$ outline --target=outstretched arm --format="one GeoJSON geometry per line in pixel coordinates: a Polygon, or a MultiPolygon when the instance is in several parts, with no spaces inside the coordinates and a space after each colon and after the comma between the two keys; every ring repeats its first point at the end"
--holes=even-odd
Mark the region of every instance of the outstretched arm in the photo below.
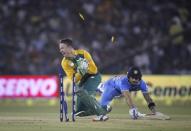
{"type": "Polygon", "coordinates": [[[156,107],[154,106],[156,106],[152,99],[151,98],[149,94],[150,93],[143,93],[143,95],[147,103],[149,108],[152,112],[153,113],[155,114],[156,112],[156,107]]]}
{"type": "Polygon", "coordinates": [[[132,119],[138,119],[140,113],[138,112],[136,107],[135,106],[133,102],[129,91],[123,91],[123,94],[127,103],[129,107],[129,113],[132,119]]]}
{"type": "Polygon", "coordinates": [[[133,103],[132,99],[130,95],[130,92],[128,91],[124,91],[123,94],[128,105],[130,109],[135,107],[133,103]]]}

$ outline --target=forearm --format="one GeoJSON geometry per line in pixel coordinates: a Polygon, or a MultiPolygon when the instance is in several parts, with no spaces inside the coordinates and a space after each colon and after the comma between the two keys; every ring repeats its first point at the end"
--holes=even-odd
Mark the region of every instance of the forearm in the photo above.
{"type": "Polygon", "coordinates": [[[127,99],[126,97],[126,101],[129,107],[129,108],[133,108],[134,106],[134,105],[131,99],[127,99]]]}
{"type": "Polygon", "coordinates": [[[130,109],[135,107],[134,103],[133,102],[129,92],[127,91],[123,93],[125,97],[125,99],[130,109]]]}
{"type": "Polygon", "coordinates": [[[96,74],[98,71],[96,66],[93,62],[92,60],[90,63],[89,61],[89,64],[88,73],[92,74],[96,74]]]}
{"type": "Polygon", "coordinates": [[[138,113],[137,109],[134,104],[133,102],[130,94],[129,91],[124,91],[123,94],[125,97],[127,103],[129,107],[129,113],[132,119],[137,119],[138,117],[138,113]]]}
{"type": "Polygon", "coordinates": [[[91,74],[96,74],[98,71],[97,67],[90,54],[86,51],[84,51],[84,55],[86,60],[87,60],[88,64],[88,73],[91,74]]]}
{"type": "Polygon", "coordinates": [[[81,79],[82,76],[78,73],[75,73],[75,83],[78,83],[81,79]]]}
{"type": "Polygon", "coordinates": [[[156,106],[152,99],[151,98],[149,94],[150,93],[144,93],[143,95],[148,105],[148,107],[151,111],[152,113],[156,113],[156,106]]]}

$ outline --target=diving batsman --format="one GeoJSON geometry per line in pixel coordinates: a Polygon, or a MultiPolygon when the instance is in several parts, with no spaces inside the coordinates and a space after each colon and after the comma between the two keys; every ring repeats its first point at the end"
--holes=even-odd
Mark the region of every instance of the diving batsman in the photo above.
{"type": "Polygon", "coordinates": [[[128,71],[127,75],[122,75],[116,76],[99,85],[98,88],[99,91],[102,92],[100,103],[102,107],[108,107],[110,102],[112,101],[114,97],[122,95],[124,96],[127,103],[129,107],[129,115],[130,115],[132,119],[144,118],[157,119],[163,120],[170,119],[170,117],[161,113],[156,111],[156,106],[155,102],[151,99],[146,82],[143,80],[142,79],[142,74],[139,68],[134,66],[128,70],[128,71]],[[135,92],[137,91],[141,91],[146,101],[151,112],[151,114],[143,114],[139,112],[136,106],[133,101],[132,96],[131,98],[130,92],[135,92]]]}

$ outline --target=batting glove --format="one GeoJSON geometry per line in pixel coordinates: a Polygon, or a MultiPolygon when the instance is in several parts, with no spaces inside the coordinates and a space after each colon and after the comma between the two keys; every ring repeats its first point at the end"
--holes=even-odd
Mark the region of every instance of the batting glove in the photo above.
{"type": "Polygon", "coordinates": [[[129,115],[130,115],[132,119],[137,119],[138,117],[138,113],[137,108],[134,107],[129,110],[129,115]]]}

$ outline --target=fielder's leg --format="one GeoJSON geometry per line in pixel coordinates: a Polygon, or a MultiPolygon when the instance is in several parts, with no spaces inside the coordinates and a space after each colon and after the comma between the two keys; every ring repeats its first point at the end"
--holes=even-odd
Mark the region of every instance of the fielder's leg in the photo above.
{"type": "MultiPolygon", "coordinates": [[[[98,74],[91,76],[88,78],[87,78],[85,82],[80,84],[81,86],[79,88],[86,90],[86,91],[90,97],[91,96],[93,98],[94,98],[96,93],[97,87],[100,84],[101,80],[101,76],[98,72],[98,74]]],[[[82,112],[77,116],[85,116],[94,115],[96,114],[94,110],[90,109],[87,105],[86,107],[86,103],[85,105],[84,102],[83,98],[82,98],[78,96],[77,99],[76,108],[77,113],[80,112],[82,112]]]]}
{"type": "Polygon", "coordinates": [[[87,108],[91,110],[93,115],[105,115],[106,113],[106,112],[97,101],[96,99],[88,94],[86,90],[80,89],[76,92],[76,93],[81,100],[81,101],[86,107],[87,108]]]}

